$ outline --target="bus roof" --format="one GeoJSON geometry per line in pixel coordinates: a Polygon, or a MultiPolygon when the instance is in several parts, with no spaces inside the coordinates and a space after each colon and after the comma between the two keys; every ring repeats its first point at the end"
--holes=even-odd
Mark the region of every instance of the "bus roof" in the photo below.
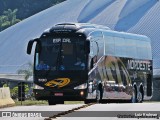
{"type": "Polygon", "coordinates": [[[55,32],[59,33],[57,32],[68,32],[72,33],[77,32],[83,33],[87,36],[86,32],[88,33],[95,30],[96,29],[110,30],[110,28],[105,26],[93,24],[87,23],[60,23],[62,24],[57,24],[53,26],[54,27],[48,29],[44,31],[42,35],[49,33],[55,32]]]}
{"type": "Polygon", "coordinates": [[[111,30],[109,27],[101,25],[94,24],[88,23],[60,23],[62,24],[57,24],[55,25],[51,28],[46,30],[42,35],[47,33],[58,32],[73,32],[82,33],[86,35],[88,37],[90,34],[91,33],[95,31],[101,31],[104,36],[109,36],[120,37],[130,39],[132,39],[146,41],[150,42],[150,40],[147,36],[135,34],[123,32],[115,31],[111,30]]]}
{"type": "Polygon", "coordinates": [[[101,29],[110,30],[110,28],[106,26],[94,24],[88,23],[61,23],[63,24],[58,24],[54,26],[61,26],[61,25],[65,26],[70,25],[71,26],[72,25],[73,27],[74,25],[77,30],[85,28],[92,28],[101,29]]]}
{"type": "Polygon", "coordinates": [[[108,36],[121,37],[122,38],[131,39],[145,41],[152,42],[150,40],[147,36],[143,35],[136,34],[123,32],[114,31],[110,30],[106,30],[108,31],[103,31],[104,37],[105,35],[108,36]]]}

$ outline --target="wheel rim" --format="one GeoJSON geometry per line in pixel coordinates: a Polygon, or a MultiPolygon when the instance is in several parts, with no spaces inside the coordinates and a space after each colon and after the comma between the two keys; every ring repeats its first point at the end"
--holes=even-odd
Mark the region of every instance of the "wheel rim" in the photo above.
{"type": "Polygon", "coordinates": [[[138,102],[142,102],[142,93],[140,92],[138,92],[137,97],[138,102]]]}
{"type": "Polygon", "coordinates": [[[96,95],[97,102],[101,101],[100,100],[100,92],[101,91],[97,90],[96,95]]]}
{"type": "Polygon", "coordinates": [[[136,103],[136,97],[135,88],[132,93],[132,100],[131,98],[132,103],[136,103]]]}

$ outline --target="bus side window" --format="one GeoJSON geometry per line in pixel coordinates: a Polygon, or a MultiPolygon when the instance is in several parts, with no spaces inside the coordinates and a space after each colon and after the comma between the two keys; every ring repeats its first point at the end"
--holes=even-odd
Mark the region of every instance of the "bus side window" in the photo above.
{"type": "Polygon", "coordinates": [[[92,57],[90,65],[90,69],[92,69],[94,66],[93,58],[92,57]]]}
{"type": "Polygon", "coordinates": [[[90,68],[91,70],[95,65],[97,62],[97,56],[95,56],[91,59],[90,68]]]}
{"type": "Polygon", "coordinates": [[[90,52],[90,56],[92,56],[93,57],[98,55],[98,51],[99,51],[98,47],[98,43],[94,41],[92,41],[91,44],[90,48],[91,48],[90,52]]]}
{"type": "Polygon", "coordinates": [[[99,47],[98,43],[103,39],[103,36],[101,31],[95,31],[90,34],[90,35],[92,39],[91,38],[92,44],[94,55],[93,56],[97,55],[96,56],[99,54],[99,47]]]}
{"type": "Polygon", "coordinates": [[[106,36],[104,37],[105,41],[105,55],[110,55],[114,56],[115,54],[115,40],[113,36],[106,36]]]}
{"type": "Polygon", "coordinates": [[[90,56],[93,57],[94,56],[93,43],[91,40],[90,47],[90,56]]]}
{"type": "Polygon", "coordinates": [[[35,57],[35,69],[36,67],[39,63],[39,53],[36,52],[35,57]]]}

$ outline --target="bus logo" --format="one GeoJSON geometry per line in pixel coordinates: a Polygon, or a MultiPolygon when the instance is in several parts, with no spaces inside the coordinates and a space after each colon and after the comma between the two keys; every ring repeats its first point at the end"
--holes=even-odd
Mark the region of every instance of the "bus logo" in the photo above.
{"type": "Polygon", "coordinates": [[[71,40],[68,38],[62,38],[64,39],[59,38],[55,38],[54,40],[53,38],[53,43],[58,43],[62,41],[62,42],[67,43],[71,43],[71,40]]]}
{"type": "Polygon", "coordinates": [[[68,78],[59,78],[52,80],[46,83],[45,85],[49,87],[59,87],[60,88],[65,86],[69,84],[70,83],[70,79],[68,78]]]}

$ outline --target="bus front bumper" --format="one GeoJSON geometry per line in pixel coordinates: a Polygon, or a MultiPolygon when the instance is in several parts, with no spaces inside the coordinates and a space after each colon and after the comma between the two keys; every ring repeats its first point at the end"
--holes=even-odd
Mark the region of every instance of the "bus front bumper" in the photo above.
{"type": "Polygon", "coordinates": [[[85,100],[87,95],[87,91],[86,89],[82,90],[67,90],[59,91],[61,90],[55,91],[45,90],[33,89],[34,95],[37,100],[44,100],[53,99],[57,100],[70,101],[81,101],[85,100]]]}

